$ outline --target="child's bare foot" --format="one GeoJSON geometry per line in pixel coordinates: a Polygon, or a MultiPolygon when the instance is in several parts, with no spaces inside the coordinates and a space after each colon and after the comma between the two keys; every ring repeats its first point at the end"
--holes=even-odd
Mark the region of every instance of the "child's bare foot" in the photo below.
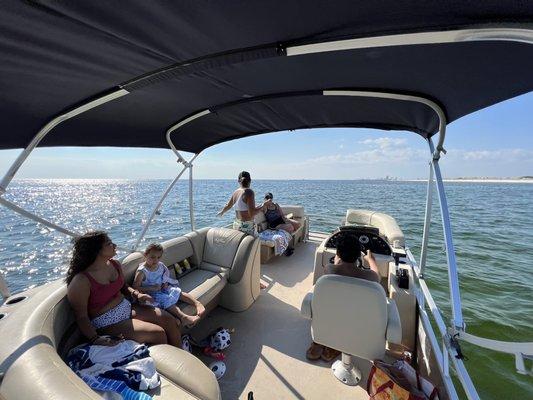
{"type": "Polygon", "coordinates": [[[205,312],[205,307],[200,303],[199,303],[196,305],[197,315],[200,319],[201,318],[205,312]]]}
{"type": "Polygon", "coordinates": [[[200,317],[197,315],[192,316],[190,315],[183,315],[181,318],[182,324],[187,327],[191,327],[193,326],[199,321],[200,317]]]}
{"type": "Polygon", "coordinates": [[[260,289],[266,289],[268,286],[262,282],[260,282],[260,289]]]}

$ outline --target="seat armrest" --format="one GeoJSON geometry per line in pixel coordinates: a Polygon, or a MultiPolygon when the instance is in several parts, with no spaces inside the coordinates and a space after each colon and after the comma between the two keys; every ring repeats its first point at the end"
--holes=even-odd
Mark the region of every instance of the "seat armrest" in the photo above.
{"type": "Polygon", "coordinates": [[[313,292],[309,292],[303,299],[301,306],[301,313],[304,317],[308,319],[312,319],[312,310],[311,305],[313,296],[313,292]]]}
{"type": "Polygon", "coordinates": [[[247,267],[250,267],[250,258],[254,249],[254,240],[259,240],[250,235],[243,238],[238,247],[229,273],[228,281],[233,284],[239,282],[245,274],[247,267]]]}
{"type": "Polygon", "coordinates": [[[387,312],[388,318],[387,322],[386,339],[389,343],[401,344],[402,336],[402,331],[401,322],[398,310],[395,301],[391,299],[387,298],[387,312]]]}
{"type": "Polygon", "coordinates": [[[200,399],[211,400],[221,400],[221,395],[219,385],[215,376],[211,370],[200,360],[188,352],[166,344],[149,347],[150,355],[154,360],[157,371],[178,386],[200,399]]]}

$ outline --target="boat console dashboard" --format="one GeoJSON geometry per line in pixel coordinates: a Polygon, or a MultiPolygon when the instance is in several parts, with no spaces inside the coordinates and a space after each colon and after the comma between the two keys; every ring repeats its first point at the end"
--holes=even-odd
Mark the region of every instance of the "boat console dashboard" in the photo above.
{"type": "Polygon", "coordinates": [[[379,234],[379,229],[371,226],[345,225],[347,226],[340,226],[327,240],[324,247],[331,249],[336,249],[339,239],[348,235],[356,237],[360,245],[362,251],[370,250],[373,253],[388,256],[392,255],[392,251],[390,245],[379,234]]]}

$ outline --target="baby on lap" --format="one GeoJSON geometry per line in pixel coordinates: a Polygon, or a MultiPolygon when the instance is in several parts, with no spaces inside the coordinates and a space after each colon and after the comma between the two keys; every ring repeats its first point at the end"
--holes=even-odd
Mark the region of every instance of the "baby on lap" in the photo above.
{"type": "Polygon", "coordinates": [[[150,294],[154,300],[153,305],[166,310],[179,319],[185,326],[193,326],[201,317],[205,311],[205,307],[196,299],[188,293],[184,292],[177,286],[178,281],[170,278],[170,274],[168,269],[160,260],[163,254],[163,248],[160,244],[152,243],[146,249],[143,254],[145,261],[140,264],[136,272],[133,287],[141,292],[150,294]],[[195,306],[197,315],[189,315],[184,313],[177,305],[178,299],[195,306]]]}

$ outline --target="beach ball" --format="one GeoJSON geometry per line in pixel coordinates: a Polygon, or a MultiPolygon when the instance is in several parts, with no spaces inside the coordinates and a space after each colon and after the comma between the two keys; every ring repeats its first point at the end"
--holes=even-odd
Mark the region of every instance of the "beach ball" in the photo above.
{"type": "Polygon", "coordinates": [[[210,345],[215,351],[220,351],[225,349],[229,347],[231,343],[231,339],[230,338],[231,336],[228,330],[224,328],[217,330],[217,332],[211,336],[210,345]]]}
{"type": "Polygon", "coordinates": [[[214,361],[208,366],[215,375],[218,381],[222,376],[223,376],[226,371],[226,366],[224,362],[222,361],[214,361]]]}

